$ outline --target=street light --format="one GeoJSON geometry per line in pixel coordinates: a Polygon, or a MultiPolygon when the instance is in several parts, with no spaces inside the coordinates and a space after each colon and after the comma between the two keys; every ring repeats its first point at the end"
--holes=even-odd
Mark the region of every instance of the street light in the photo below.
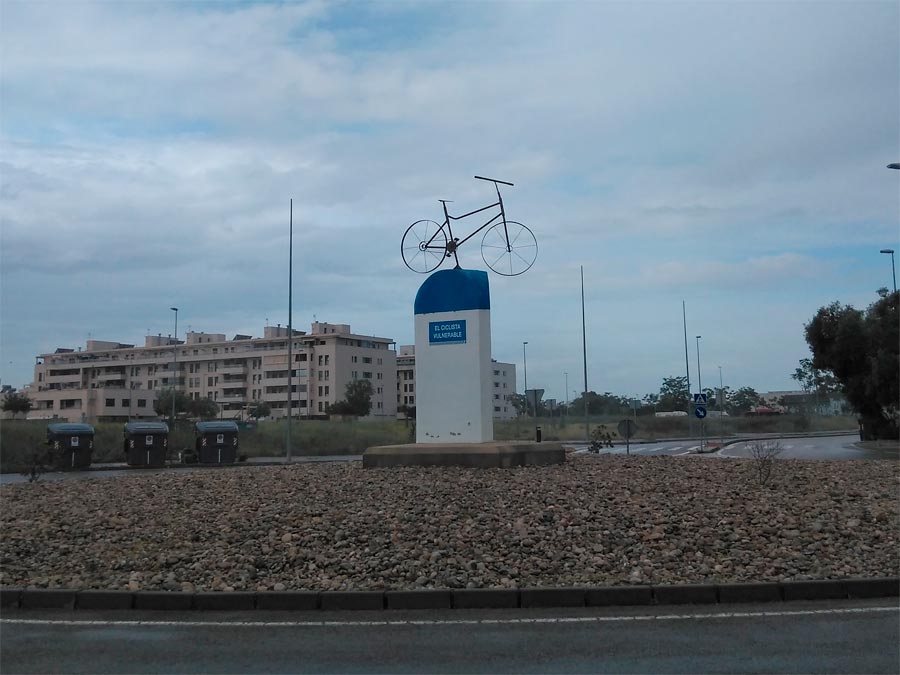
{"type": "Polygon", "coordinates": [[[702,336],[698,335],[696,337],[697,361],[697,366],[698,388],[698,392],[703,393],[700,369],[700,353],[699,342],[702,336]]]}
{"type": "Polygon", "coordinates": [[[565,386],[564,393],[565,391],[566,415],[568,416],[569,411],[568,410],[569,402],[568,377],[568,373],[564,371],[565,381],[565,386]]]}
{"type": "MultiPolygon", "coordinates": [[[[702,395],[703,390],[702,386],[700,360],[700,352],[699,343],[702,336],[698,335],[696,337],[697,361],[698,392],[702,395]]],[[[700,422],[700,428],[701,432],[700,447],[701,452],[703,451],[704,443],[704,427],[703,420],[701,417],[700,422]]]]}
{"type": "MultiPolygon", "coordinates": [[[[879,253],[886,254],[890,254],[891,258],[892,273],[893,285],[893,289],[895,293],[897,292],[896,275],[895,271],[894,256],[894,249],[881,249],[879,253]]],[[[900,168],[900,166],[897,167],[900,168]]]]}
{"type": "Polygon", "coordinates": [[[176,393],[177,363],[177,337],[178,307],[170,307],[169,309],[175,313],[175,322],[173,346],[174,350],[173,376],[172,385],[172,397],[171,420],[172,431],[174,434],[175,409],[176,393]]]}
{"type": "Polygon", "coordinates": [[[528,415],[528,401],[527,374],[527,365],[526,346],[528,343],[527,341],[523,341],[523,363],[524,385],[524,390],[526,401],[526,418],[528,415]]]}
{"type": "Polygon", "coordinates": [[[892,163],[887,165],[887,168],[900,170],[900,163],[892,163]]]}

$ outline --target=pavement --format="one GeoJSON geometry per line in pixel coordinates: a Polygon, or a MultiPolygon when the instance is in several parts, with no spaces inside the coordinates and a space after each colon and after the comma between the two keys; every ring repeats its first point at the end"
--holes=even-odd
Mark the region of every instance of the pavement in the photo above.
{"type": "Polygon", "coordinates": [[[88,612],[32,611],[4,612],[0,618],[3,636],[0,653],[4,673],[70,672],[75,673],[486,673],[617,673],[621,672],[716,673],[789,673],[804,672],[897,673],[900,662],[900,626],[896,601],[844,600],[728,606],[635,607],[507,610],[400,610],[392,612],[258,613],[210,612],[198,616],[188,612],[88,612]]]}

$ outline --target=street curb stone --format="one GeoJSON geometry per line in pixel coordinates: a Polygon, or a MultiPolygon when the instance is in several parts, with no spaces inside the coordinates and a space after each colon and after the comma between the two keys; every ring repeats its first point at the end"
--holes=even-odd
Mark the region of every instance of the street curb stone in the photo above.
{"type": "Polygon", "coordinates": [[[24,589],[21,594],[20,604],[23,609],[75,609],[76,591],[72,590],[44,589],[24,589]]]}
{"type": "Polygon", "coordinates": [[[322,610],[380,610],[385,608],[384,599],[384,593],[380,591],[363,591],[357,592],[328,591],[320,593],[320,605],[322,610]]]}
{"type": "Polygon", "coordinates": [[[515,589],[461,589],[453,591],[453,608],[464,609],[507,608],[517,608],[519,604],[519,591],[515,589]]]}
{"type": "Polygon", "coordinates": [[[198,610],[241,611],[254,609],[255,605],[255,594],[252,592],[201,592],[193,594],[192,608],[198,610]]]}
{"type": "Polygon", "coordinates": [[[191,593],[156,591],[131,592],[127,591],[0,588],[0,605],[3,609],[166,610],[228,611],[265,610],[335,610],[527,608],[589,607],[643,605],[739,603],[860,598],[900,597],[900,577],[773,582],[652,586],[562,587],[510,589],[429,589],[385,591],[355,591],[209,592],[191,593]]]}
{"type": "Polygon", "coordinates": [[[385,591],[386,609],[449,609],[453,607],[453,593],[449,590],[413,590],[409,591],[385,591]]]}
{"type": "Polygon", "coordinates": [[[133,593],[126,591],[85,590],[78,592],[76,602],[76,609],[97,610],[109,610],[132,609],[133,605],[133,593]]]}
{"type": "Polygon", "coordinates": [[[712,585],[703,585],[683,584],[685,585],[653,586],[653,595],[657,604],[715,604],[717,600],[716,587],[712,585]]]}
{"type": "Polygon", "coordinates": [[[802,581],[781,582],[784,601],[801,600],[840,599],[847,598],[847,589],[844,580],[806,580],[802,581]]]}
{"type": "Polygon", "coordinates": [[[192,607],[192,600],[193,594],[181,592],[165,592],[143,591],[134,594],[134,609],[159,610],[190,610],[192,607]]]}
{"type": "Polygon", "coordinates": [[[895,577],[891,578],[851,579],[845,580],[846,589],[850,598],[866,598],[889,597],[896,597],[900,596],[900,578],[895,577]]]}
{"type": "Polygon", "coordinates": [[[4,588],[0,590],[0,608],[18,608],[20,604],[21,593],[23,589],[19,588],[4,588]]]}
{"type": "Polygon", "coordinates": [[[586,589],[582,588],[525,588],[520,590],[520,607],[525,608],[548,607],[585,607],[585,595],[586,589]]]}
{"type": "Polygon", "coordinates": [[[717,585],[719,603],[765,602],[782,601],[782,590],[778,583],[773,582],[769,583],[738,583],[717,585]]]}
{"type": "Polygon", "coordinates": [[[652,588],[648,586],[621,586],[617,587],[586,588],[586,605],[590,607],[609,606],[649,605],[653,602],[652,588]]]}
{"type": "Polygon", "coordinates": [[[319,609],[319,593],[314,591],[286,591],[284,592],[261,592],[256,594],[256,609],[261,610],[283,610],[304,611],[315,610],[319,609]]]}

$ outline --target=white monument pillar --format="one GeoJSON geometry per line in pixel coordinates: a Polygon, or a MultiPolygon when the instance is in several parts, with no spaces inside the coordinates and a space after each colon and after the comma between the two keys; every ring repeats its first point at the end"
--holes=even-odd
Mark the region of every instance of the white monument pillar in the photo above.
{"type": "Polygon", "coordinates": [[[458,269],[435,272],[420,287],[415,300],[415,325],[416,443],[470,443],[493,441],[493,418],[490,307],[490,298],[487,272],[458,269]]]}

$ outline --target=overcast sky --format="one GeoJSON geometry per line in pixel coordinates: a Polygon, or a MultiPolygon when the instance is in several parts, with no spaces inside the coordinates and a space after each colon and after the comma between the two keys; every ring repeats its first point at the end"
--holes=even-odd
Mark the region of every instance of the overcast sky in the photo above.
{"type": "MultiPolygon", "coordinates": [[[[307,331],[312,320],[351,324],[354,331],[413,343],[412,301],[423,278],[404,267],[399,239],[411,221],[440,218],[440,198],[465,212],[493,202],[490,186],[472,178],[476,173],[516,183],[503,191],[508,215],[533,229],[541,249],[533,269],[514,279],[490,273],[494,358],[520,364],[527,339],[528,384],[562,400],[583,388],[579,267],[584,265],[589,389],[634,396],[658,391],[662,377],[685,374],[682,300],[686,301],[692,379],[696,390],[696,334],[704,386],[717,384],[721,365],[726,385],[764,390],[797,388],[789,375],[808,352],[802,328],[820,306],[836,300],[864,308],[891,279],[890,258],[878,249],[899,248],[900,173],[885,166],[900,159],[900,19],[897,2],[356,2],[266,3],[14,2],[0,2],[0,194],[2,286],[2,383],[20,386],[32,380],[35,355],[95,339],[142,344],[146,333],[173,333],[173,306],[179,307],[179,336],[186,330],[261,335],[265,322],[287,324],[289,198],[294,200],[294,326],[307,331]]],[[[460,250],[462,266],[484,270],[477,237],[460,250]]]]}

